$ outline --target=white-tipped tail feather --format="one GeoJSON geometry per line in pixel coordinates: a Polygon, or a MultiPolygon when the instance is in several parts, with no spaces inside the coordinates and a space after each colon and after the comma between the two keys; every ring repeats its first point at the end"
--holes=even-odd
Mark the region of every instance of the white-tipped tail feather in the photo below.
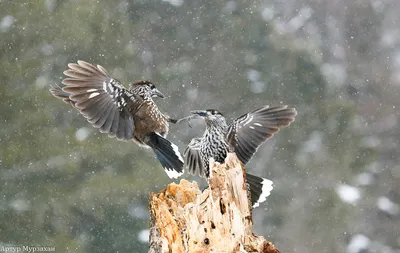
{"type": "MultiPolygon", "coordinates": [[[[171,143],[171,145],[173,149],[173,150],[177,156],[179,160],[180,160],[183,164],[184,160],[179,151],[178,145],[177,147],[175,144],[171,143]]],[[[183,172],[182,173],[183,175],[183,172]]]]}
{"type": "Polygon", "coordinates": [[[181,172],[179,172],[172,168],[168,168],[164,167],[164,169],[168,177],[172,179],[175,179],[183,175],[184,171],[183,169],[181,172]]]}
{"type": "Polygon", "coordinates": [[[259,206],[261,202],[262,203],[265,202],[267,197],[269,196],[273,188],[273,183],[272,181],[267,179],[263,179],[262,183],[262,190],[261,194],[258,199],[253,205],[253,208],[255,208],[259,206]]]}
{"type": "Polygon", "coordinates": [[[267,197],[269,196],[273,188],[273,182],[270,180],[256,176],[246,173],[246,179],[249,186],[250,194],[251,192],[251,197],[252,207],[254,208],[258,207],[261,203],[265,202],[267,197]]]}
{"type": "Polygon", "coordinates": [[[179,151],[177,146],[166,139],[157,133],[153,133],[148,135],[148,139],[146,140],[146,144],[152,148],[157,158],[160,162],[164,168],[165,172],[166,172],[168,177],[172,179],[178,178],[180,176],[184,173],[183,164],[184,164],[183,159],[179,151]]]}

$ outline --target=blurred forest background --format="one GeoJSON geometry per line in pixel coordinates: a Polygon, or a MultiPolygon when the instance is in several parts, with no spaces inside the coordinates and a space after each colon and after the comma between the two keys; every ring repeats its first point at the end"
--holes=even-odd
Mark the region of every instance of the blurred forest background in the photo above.
{"type": "MultiPolygon", "coordinates": [[[[295,122],[261,147],[247,167],[253,173],[273,180],[276,186],[266,204],[254,210],[255,232],[271,241],[283,252],[345,252],[349,253],[400,252],[400,165],[399,161],[400,55],[400,5],[398,0],[307,0],[203,1],[166,0],[152,1],[122,0],[111,1],[83,0],[55,0],[15,1],[0,0],[0,229],[0,245],[28,245],[55,246],[58,252],[147,252],[148,198],[150,191],[158,192],[171,182],[150,150],[144,150],[129,142],[120,142],[98,132],[76,111],[48,93],[49,85],[60,84],[68,63],[82,60],[102,65],[116,78],[126,84],[141,78],[151,79],[168,98],[156,101],[162,110],[174,117],[187,116],[191,109],[217,108],[231,119],[263,105],[287,104],[296,107],[299,113],[295,122]]],[[[182,153],[190,139],[202,133],[204,126],[200,121],[193,121],[190,129],[186,123],[171,127],[169,138],[179,146],[182,153]]],[[[205,181],[187,175],[190,180],[205,181]]]]}

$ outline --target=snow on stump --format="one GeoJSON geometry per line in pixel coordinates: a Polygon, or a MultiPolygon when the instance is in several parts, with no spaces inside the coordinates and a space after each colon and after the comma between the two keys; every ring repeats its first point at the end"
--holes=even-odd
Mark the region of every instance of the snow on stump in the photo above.
{"type": "Polygon", "coordinates": [[[210,163],[212,177],[209,181],[210,187],[201,192],[196,182],[191,183],[183,179],[179,184],[171,183],[163,190],[159,194],[151,193],[150,198],[150,252],[157,253],[171,252],[175,253],[186,252],[194,253],[207,252],[252,252],[279,253],[272,243],[266,240],[261,236],[255,236],[252,232],[252,221],[251,204],[244,178],[244,169],[234,153],[229,153],[223,165],[215,162],[210,163]]]}

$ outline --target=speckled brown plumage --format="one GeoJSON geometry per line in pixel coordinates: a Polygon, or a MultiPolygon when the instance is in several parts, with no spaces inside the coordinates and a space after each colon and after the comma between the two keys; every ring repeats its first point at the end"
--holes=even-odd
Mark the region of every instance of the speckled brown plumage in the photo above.
{"type": "Polygon", "coordinates": [[[57,86],[50,88],[52,94],[77,109],[94,127],[99,129],[101,133],[106,133],[111,137],[115,137],[120,140],[131,140],[140,145],[152,148],[170,178],[175,178],[179,176],[183,173],[183,160],[176,145],[172,143],[165,138],[169,130],[169,123],[177,121],[161,112],[153,100],[153,97],[159,97],[163,98],[164,96],[155,86],[152,82],[145,80],[133,82],[127,90],[117,79],[112,77],[108,73],[102,66],[88,63],[84,61],[78,61],[78,63],[72,63],[68,64],[69,69],[63,72],[67,77],[62,82],[65,86],[61,88],[57,86]]]}

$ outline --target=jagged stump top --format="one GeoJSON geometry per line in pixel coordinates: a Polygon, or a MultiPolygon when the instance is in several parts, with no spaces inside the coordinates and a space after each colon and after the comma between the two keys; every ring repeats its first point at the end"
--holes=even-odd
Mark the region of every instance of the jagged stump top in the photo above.
{"type": "Polygon", "coordinates": [[[150,216],[151,220],[150,237],[150,252],[191,252],[256,252],[275,253],[279,252],[274,245],[260,236],[255,236],[252,232],[252,218],[251,207],[244,176],[244,169],[234,153],[229,153],[224,164],[210,162],[211,175],[209,182],[210,187],[201,192],[196,182],[191,183],[184,179],[178,184],[172,183],[165,189],[158,194],[151,193],[150,200],[150,216]]]}

